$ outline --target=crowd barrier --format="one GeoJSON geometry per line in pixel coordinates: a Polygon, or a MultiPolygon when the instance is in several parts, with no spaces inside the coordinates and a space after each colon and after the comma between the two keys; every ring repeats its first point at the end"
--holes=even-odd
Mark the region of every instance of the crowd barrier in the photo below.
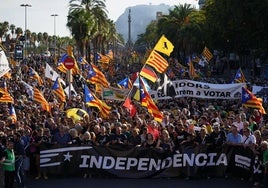
{"type": "Polygon", "coordinates": [[[73,145],[65,146],[55,145],[48,148],[43,148],[40,152],[40,165],[41,169],[45,170],[50,174],[60,175],[64,174],[71,175],[76,175],[84,173],[91,174],[108,174],[114,177],[125,178],[147,178],[178,177],[182,176],[195,177],[205,176],[218,177],[223,177],[228,174],[230,176],[245,178],[249,178],[253,171],[253,167],[256,166],[255,154],[249,147],[228,145],[224,145],[216,148],[209,146],[198,145],[200,146],[184,145],[173,153],[168,153],[160,151],[154,148],[150,148],[138,147],[132,148],[123,145],[107,146],[77,146],[73,145]]]}

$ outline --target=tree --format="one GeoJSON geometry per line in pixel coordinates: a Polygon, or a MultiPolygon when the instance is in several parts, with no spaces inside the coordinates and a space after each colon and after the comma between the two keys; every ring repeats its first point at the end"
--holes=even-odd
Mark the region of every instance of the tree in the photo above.
{"type": "Polygon", "coordinates": [[[43,35],[40,31],[37,35],[37,39],[38,43],[43,43],[43,35]]]}
{"type": "Polygon", "coordinates": [[[14,24],[11,24],[10,27],[11,32],[12,36],[12,39],[15,33],[15,28],[16,28],[14,24]]]}
{"type": "Polygon", "coordinates": [[[91,24],[88,23],[88,20],[91,20],[89,15],[83,10],[74,10],[68,14],[67,26],[70,30],[73,37],[75,39],[78,46],[78,49],[82,57],[85,53],[86,41],[88,38],[89,29],[91,25],[91,24]]]}
{"type": "Polygon", "coordinates": [[[157,32],[159,37],[164,33],[168,39],[172,42],[174,46],[174,50],[173,54],[176,56],[179,56],[179,50],[183,55],[182,60],[184,60],[186,55],[191,54],[197,50],[197,46],[199,46],[202,41],[202,30],[205,20],[205,18],[203,14],[193,8],[188,3],[183,5],[175,6],[174,9],[169,10],[169,14],[164,16],[158,21],[157,28],[157,32]]]}
{"type": "Polygon", "coordinates": [[[47,49],[48,47],[48,40],[49,36],[47,32],[44,32],[43,35],[43,39],[44,43],[46,46],[47,49]]]}
{"type": "Polygon", "coordinates": [[[0,43],[3,36],[5,36],[9,29],[9,24],[10,23],[6,22],[1,23],[0,21],[0,43]]]}
{"type": "Polygon", "coordinates": [[[15,29],[16,38],[17,40],[23,35],[23,31],[22,28],[18,27],[15,29]]]}
{"type": "Polygon", "coordinates": [[[30,45],[31,46],[33,46],[34,50],[34,54],[36,51],[36,45],[37,39],[37,35],[34,31],[32,34],[31,32],[30,45]]]}
{"type": "Polygon", "coordinates": [[[204,8],[205,14],[207,19],[206,24],[205,30],[207,34],[206,38],[210,45],[216,48],[226,50],[229,52],[234,52],[242,54],[247,51],[251,49],[267,49],[267,41],[268,33],[267,35],[268,24],[266,18],[268,15],[267,11],[268,7],[268,1],[261,1],[239,0],[235,1],[215,0],[208,0],[204,8]]]}
{"type": "Polygon", "coordinates": [[[93,45],[93,52],[99,51],[104,52],[105,50],[105,46],[109,46],[110,42],[111,42],[117,38],[115,27],[113,21],[108,19],[107,12],[104,0],[70,0],[70,7],[68,17],[67,25],[77,43],[79,51],[81,56],[88,55],[85,51],[87,52],[92,51],[88,48],[91,41],[93,45]]]}

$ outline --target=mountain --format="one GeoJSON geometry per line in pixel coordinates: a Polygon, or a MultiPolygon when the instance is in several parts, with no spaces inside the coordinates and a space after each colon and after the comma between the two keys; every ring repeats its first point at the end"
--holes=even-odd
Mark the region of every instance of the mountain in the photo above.
{"type": "Polygon", "coordinates": [[[168,10],[172,8],[171,6],[164,4],[160,4],[158,5],[138,5],[131,7],[126,8],[125,12],[119,17],[115,23],[116,28],[118,33],[122,34],[126,43],[128,40],[128,21],[129,9],[131,12],[130,11],[131,19],[131,41],[134,42],[136,41],[138,35],[144,33],[147,26],[152,20],[156,20],[157,11],[158,12],[162,12],[163,15],[169,13],[169,11],[168,10]]]}

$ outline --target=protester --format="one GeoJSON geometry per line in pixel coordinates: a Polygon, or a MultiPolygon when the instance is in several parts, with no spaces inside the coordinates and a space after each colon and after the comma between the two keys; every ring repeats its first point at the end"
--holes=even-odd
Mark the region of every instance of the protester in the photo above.
{"type": "Polygon", "coordinates": [[[264,187],[268,187],[268,143],[267,141],[263,141],[261,144],[261,145],[263,152],[263,157],[264,173],[264,181],[263,183],[264,187]]]}
{"type": "Polygon", "coordinates": [[[221,126],[220,123],[216,122],[214,123],[213,124],[213,131],[210,135],[209,138],[210,136],[210,140],[213,146],[218,148],[219,147],[223,145],[226,141],[226,135],[225,131],[221,130],[221,126]]]}
{"type": "MultiPolygon", "coordinates": [[[[259,111],[240,108],[242,105],[235,100],[221,100],[223,101],[200,99],[190,99],[186,97],[163,100],[157,101],[157,105],[164,115],[164,120],[160,123],[153,119],[146,109],[137,105],[137,115],[130,117],[128,111],[122,106],[123,102],[106,100],[112,108],[111,114],[106,118],[100,117],[100,115],[94,107],[90,108],[85,107],[83,100],[84,95],[82,88],[77,88],[78,96],[71,96],[64,105],[59,105],[57,98],[48,88],[51,88],[48,81],[43,86],[39,86],[43,90],[46,97],[53,108],[51,114],[44,111],[39,105],[27,98],[27,90],[18,79],[12,78],[8,83],[10,89],[13,93],[15,99],[14,104],[17,111],[17,122],[12,122],[8,116],[8,106],[4,103],[0,103],[1,107],[0,112],[1,116],[0,125],[0,130],[5,138],[0,143],[4,151],[9,147],[5,140],[15,140],[14,149],[16,157],[16,176],[18,185],[23,186],[23,176],[21,164],[21,157],[34,155],[37,162],[39,162],[39,156],[41,148],[37,145],[41,140],[41,135],[46,136],[49,142],[45,142],[48,149],[51,145],[60,146],[80,146],[105,147],[115,146],[143,147],[147,149],[157,149],[166,154],[183,153],[188,148],[202,147],[206,148],[210,144],[214,147],[220,148],[225,144],[237,144],[243,145],[254,144],[256,155],[259,151],[258,159],[267,162],[264,154],[266,150],[260,151],[261,145],[265,141],[266,121],[265,116],[259,113],[259,111]],[[76,123],[72,118],[66,116],[65,111],[73,107],[80,107],[86,110],[90,113],[88,119],[85,118],[76,123]],[[29,149],[26,146],[31,143],[29,149]],[[238,133],[242,130],[247,131],[238,133]]],[[[33,56],[30,61],[26,60],[21,63],[22,79],[33,83],[36,82],[27,75],[27,70],[32,65],[44,78],[44,72],[40,69],[36,69],[41,66],[45,66],[45,62],[38,61],[33,56]]],[[[30,171],[34,171],[35,177],[41,177],[43,168],[38,168],[32,169],[33,164],[30,162],[30,171]]],[[[218,82],[211,78],[204,78],[204,81],[209,81],[218,82]]],[[[122,70],[122,74],[128,75],[129,73],[122,70]]],[[[44,178],[47,179],[47,174],[43,174],[44,178]]],[[[113,78],[115,86],[117,80],[113,78]]],[[[41,163],[37,163],[37,168],[40,164],[41,163]]],[[[89,174],[85,173],[88,178],[89,174]]]]}
{"type": "Polygon", "coordinates": [[[244,128],[243,131],[243,135],[241,143],[243,143],[245,145],[251,145],[251,146],[256,144],[256,139],[254,135],[255,134],[251,134],[251,130],[248,126],[247,128],[244,128]]]}
{"type": "Polygon", "coordinates": [[[238,126],[236,124],[232,124],[231,129],[231,133],[230,131],[227,135],[227,139],[226,142],[230,144],[235,144],[233,145],[237,144],[240,144],[242,141],[242,136],[238,131],[238,126]]]}
{"type": "Polygon", "coordinates": [[[157,143],[156,142],[153,135],[151,133],[147,133],[146,136],[145,140],[142,142],[142,146],[148,148],[155,148],[157,143]]]}
{"type": "Polygon", "coordinates": [[[14,148],[14,143],[12,141],[8,140],[6,144],[6,150],[5,148],[4,153],[0,161],[3,165],[4,173],[5,179],[4,177],[4,182],[5,188],[13,188],[15,178],[15,156],[13,148],[14,148]]]}
{"type": "Polygon", "coordinates": [[[169,132],[165,129],[164,128],[161,132],[160,139],[158,139],[156,146],[156,148],[160,150],[162,152],[166,153],[168,155],[172,154],[174,150],[174,145],[173,141],[170,137],[169,132]]]}
{"type": "Polygon", "coordinates": [[[25,185],[24,178],[23,161],[24,156],[25,158],[25,153],[24,144],[21,138],[21,134],[17,132],[15,133],[14,134],[14,144],[15,162],[15,176],[16,182],[19,188],[24,188],[24,183],[25,185]]]}

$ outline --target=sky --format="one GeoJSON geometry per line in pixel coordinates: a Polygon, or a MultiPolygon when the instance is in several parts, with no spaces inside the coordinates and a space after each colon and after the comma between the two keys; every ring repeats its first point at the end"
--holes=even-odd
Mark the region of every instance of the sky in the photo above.
{"type": "MultiPolygon", "coordinates": [[[[68,8],[69,0],[6,0],[0,0],[0,22],[8,21],[10,25],[13,24],[17,27],[21,27],[25,31],[25,20],[27,20],[27,28],[32,32],[46,32],[50,35],[54,35],[54,31],[56,35],[61,37],[66,36],[70,36],[70,32],[66,26],[69,7],[68,8]],[[27,19],[25,19],[25,7],[21,7],[20,4],[28,4],[33,7],[27,7],[27,19]],[[58,16],[54,17],[50,15],[57,14],[58,16]],[[54,28],[54,24],[57,26],[54,28]]],[[[177,5],[186,3],[198,8],[198,0],[106,0],[106,6],[108,13],[108,17],[115,22],[121,14],[123,14],[126,8],[137,5],[147,5],[151,4],[154,5],[158,5],[162,3],[169,5],[177,5]]]]}

